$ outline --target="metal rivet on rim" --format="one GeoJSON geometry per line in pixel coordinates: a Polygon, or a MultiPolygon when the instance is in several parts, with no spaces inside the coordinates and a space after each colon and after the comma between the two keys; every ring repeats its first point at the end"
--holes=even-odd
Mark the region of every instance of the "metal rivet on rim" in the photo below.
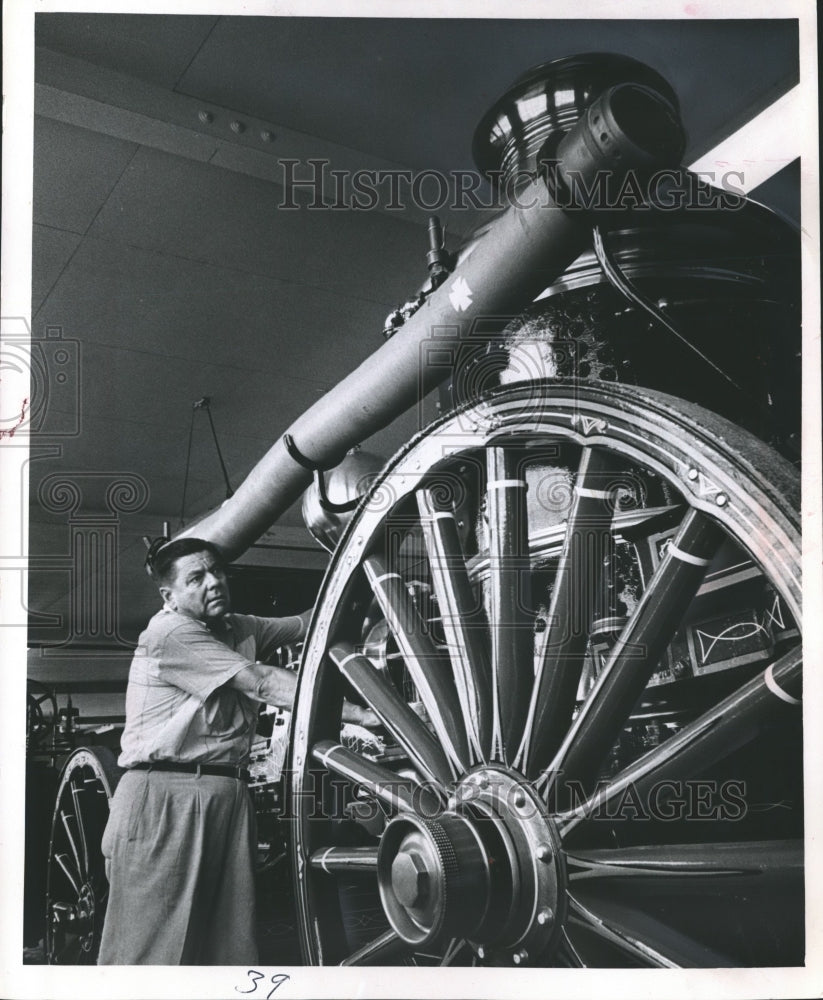
{"type": "Polygon", "coordinates": [[[687,473],[689,480],[693,480],[697,479],[699,474],[697,468],[690,468],[687,473]]]}
{"type": "Polygon", "coordinates": [[[524,948],[513,954],[513,960],[514,964],[519,965],[525,963],[528,959],[528,953],[524,948]]]}
{"type": "Polygon", "coordinates": [[[721,507],[726,505],[728,501],[727,495],[723,493],[718,493],[715,499],[716,504],[721,507]]]}
{"type": "Polygon", "coordinates": [[[553,912],[551,908],[545,907],[537,914],[537,922],[541,925],[545,925],[551,921],[553,917],[553,912]]]}
{"type": "Polygon", "coordinates": [[[546,844],[542,844],[537,847],[536,854],[537,858],[542,861],[547,861],[551,859],[552,855],[552,851],[550,845],[546,844]]]}

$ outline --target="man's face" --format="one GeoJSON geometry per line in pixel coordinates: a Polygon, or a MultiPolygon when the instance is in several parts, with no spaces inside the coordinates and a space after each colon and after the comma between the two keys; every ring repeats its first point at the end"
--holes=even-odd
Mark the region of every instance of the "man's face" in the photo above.
{"type": "Polygon", "coordinates": [[[165,585],[160,587],[160,591],[167,605],[177,612],[205,622],[222,617],[231,609],[226,575],[219,562],[208,551],[185,555],[177,560],[174,567],[174,577],[165,585]]]}

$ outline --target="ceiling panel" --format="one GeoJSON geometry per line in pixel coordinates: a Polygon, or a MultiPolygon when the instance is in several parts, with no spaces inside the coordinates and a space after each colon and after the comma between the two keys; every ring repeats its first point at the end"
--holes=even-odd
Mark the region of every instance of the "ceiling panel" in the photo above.
{"type": "Polygon", "coordinates": [[[425,277],[426,228],[407,222],[401,213],[393,218],[385,213],[281,208],[285,196],[281,186],[151,149],[141,148],[95,221],[90,234],[254,274],[278,277],[302,287],[326,288],[384,304],[412,292],[411,281],[425,277]],[[369,249],[372,255],[380,254],[380,285],[375,282],[375,271],[369,267],[369,249]],[[352,246],[365,248],[363,254],[351,254],[352,246]]]}
{"type": "MultiPolygon", "coordinates": [[[[211,412],[225,434],[252,436],[265,422],[265,411],[261,412],[262,401],[272,395],[273,379],[271,372],[254,368],[240,369],[222,366],[217,358],[194,360],[170,357],[161,360],[144,350],[87,343],[82,355],[83,392],[82,409],[84,417],[105,416],[144,427],[148,433],[175,433],[178,429],[188,431],[194,402],[204,396],[211,397],[211,412]],[[227,400],[243,402],[243,395],[250,397],[246,405],[229,408],[227,400]]],[[[313,384],[307,380],[302,386],[295,386],[295,394],[305,399],[306,387],[313,384]]],[[[208,427],[207,416],[203,410],[202,427],[208,427]]],[[[201,425],[198,417],[195,430],[201,425]]]]}
{"type": "Polygon", "coordinates": [[[174,86],[218,19],[212,16],[148,16],[137,14],[75,14],[47,13],[35,17],[35,44],[169,88],[174,86]]]}
{"type": "Polygon", "coordinates": [[[121,416],[101,415],[84,417],[80,434],[65,440],[61,446],[60,455],[51,460],[41,460],[32,470],[32,483],[37,482],[44,476],[56,470],[67,476],[90,474],[102,476],[135,473],[151,478],[155,472],[163,472],[180,467],[181,473],[185,454],[187,427],[162,435],[155,432],[149,437],[140,425],[133,423],[121,416]]]}
{"type": "Polygon", "coordinates": [[[86,231],[138,147],[134,144],[49,119],[36,116],[34,133],[34,155],[37,168],[34,174],[34,222],[79,233],[86,231]]]}
{"type": "Polygon", "coordinates": [[[234,368],[265,370],[277,374],[288,394],[290,379],[300,384],[304,399],[307,384],[321,391],[379,346],[383,320],[392,301],[370,302],[308,287],[101,240],[85,239],[36,318],[38,325],[59,324],[71,339],[139,350],[156,356],[158,365],[166,358],[187,358],[198,363],[204,359],[234,368]]]}
{"type": "Polygon", "coordinates": [[[46,298],[55,282],[77,248],[81,238],[79,234],[43,225],[34,225],[32,234],[33,240],[33,259],[38,265],[32,269],[32,312],[35,314],[46,298]]]}

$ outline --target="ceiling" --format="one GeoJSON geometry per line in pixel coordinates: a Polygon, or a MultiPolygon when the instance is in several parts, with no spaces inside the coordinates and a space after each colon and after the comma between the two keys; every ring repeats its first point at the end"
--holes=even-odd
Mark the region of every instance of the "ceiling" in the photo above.
{"type": "MultiPolygon", "coordinates": [[[[680,96],[690,163],[794,86],[798,77],[797,21],[501,21],[59,14],[36,16],[32,332],[42,343],[49,398],[31,461],[31,642],[105,647],[133,640],[157,601],[142,571],[143,535],[179,527],[186,474],[186,521],[223,501],[226,491],[206,412],[192,405],[206,395],[230,481],[234,487],[296,417],[378,346],[386,313],[409,297],[425,277],[426,213],[414,210],[310,210],[308,190],[292,191],[298,207],[289,209],[282,159],[325,158],[333,168],[469,170],[472,131],[486,108],[527,68],[555,57],[588,51],[615,51],[645,61],[668,78],[680,96]],[[91,598],[71,542],[92,532],[115,548],[99,562],[114,603],[115,632],[72,625],[71,613],[91,598]],[[53,382],[59,340],[71,346],[70,378],[53,382]],[[66,478],[83,488],[77,504],[60,502],[59,485],[66,478]],[[134,492],[112,504],[112,483],[134,492]]],[[[296,505],[264,540],[269,547],[246,558],[281,566],[322,567],[326,558],[305,533],[296,505]]],[[[790,165],[756,194],[796,218],[799,171],[790,165]]],[[[366,445],[387,455],[412,434],[417,417],[412,413],[366,445]]],[[[477,223],[478,211],[443,211],[452,246],[477,223]]]]}

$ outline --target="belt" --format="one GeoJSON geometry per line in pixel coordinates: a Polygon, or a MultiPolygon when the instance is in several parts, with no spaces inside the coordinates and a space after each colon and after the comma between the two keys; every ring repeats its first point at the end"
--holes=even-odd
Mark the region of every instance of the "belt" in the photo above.
{"type": "Polygon", "coordinates": [[[186,773],[198,775],[210,775],[228,777],[242,780],[246,782],[250,782],[250,772],[245,766],[217,765],[161,761],[156,762],[143,762],[132,765],[129,770],[158,771],[163,772],[186,773]]]}

